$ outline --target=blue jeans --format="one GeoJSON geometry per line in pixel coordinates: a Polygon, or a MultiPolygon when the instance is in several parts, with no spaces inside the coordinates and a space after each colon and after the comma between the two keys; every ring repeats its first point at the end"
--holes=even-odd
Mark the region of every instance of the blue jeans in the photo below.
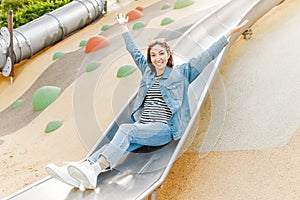
{"type": "Polygon", "coordinates": [[[105,145],[91,155],[88,160],[94,163],[97,162],[100,155],[104,156],[110,164],[110,167],[113,167],[126,152],[132,151],[144,145],[149,146],[160,146],[169,143],[172,139],[171,129],[170,129],[169,125],[162,123],[156,122],[148,124],[143,124],[138,122],[133,124],[121,124],[118,130],[110,143],[105,145]]]}

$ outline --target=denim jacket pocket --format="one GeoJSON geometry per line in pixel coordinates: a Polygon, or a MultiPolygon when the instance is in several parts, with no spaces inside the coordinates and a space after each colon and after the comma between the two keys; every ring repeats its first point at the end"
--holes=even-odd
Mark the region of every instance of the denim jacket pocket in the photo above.
{"type": "Polygon", "coordinates": [[[169,94],[172,99],[182,99],[183,89],[183,83],[179,81],[180,82],[173,82],[170,84],[165,86],[166,89],[168,94],[169,94]]]}
{"type": "Polygon", "coordinates": [[[182,81],[176,81],[178,82],[173,82],[169,84],[166,84],[165,87],[167,96],[169,99],[172,105],[175,109],[176,111],[181,105],[183,100],[183,96],[184,86],[182,81]]]}

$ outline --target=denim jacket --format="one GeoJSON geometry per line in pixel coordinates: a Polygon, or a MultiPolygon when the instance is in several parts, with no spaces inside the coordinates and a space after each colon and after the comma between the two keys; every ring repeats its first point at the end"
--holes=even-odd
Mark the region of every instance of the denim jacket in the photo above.
{"type": "MultiPolygon", "coordinates": [[[[167,105],[171,110],[172,114],[169,124],[171,128],[172,134],[174,140],[180,139],[191,118],[190,108],[188,98],[188,87],[198,76],[203,70],[222,50],[227,44],[227,39],[223,36],[208,49],[199,56],[192,59],[187,63],[175,66],[172,68],[167,66],[159,81],[161,93],[167,105]]],[[[136,100],[131,115],[132,122],[138,121],[143,110],[143,102],[148,91],[152,86],[154,82],[155,74],[148,66],[146,58],[136,46],[129,32],[124,32],[123,36],[125,40],[126,47],[142,74],[142,78],[140,84],[136,100]]]]}

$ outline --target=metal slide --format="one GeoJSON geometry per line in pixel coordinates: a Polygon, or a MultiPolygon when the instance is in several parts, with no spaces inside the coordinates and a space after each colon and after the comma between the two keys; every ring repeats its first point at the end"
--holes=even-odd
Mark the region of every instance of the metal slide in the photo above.
{"type": "MultiPolygon", "coordinates": [[[[48,177],[4,199],[6,200],[49,199],[53,200],[66,199],[74,200],[79,199],[139,199],[157,199],[157,189],[162,185],[174,163],[180,154],[188,147],[190,138],[195,134],[198,123],[197,121],[200,110],[210,87],[213,83],[215,77],[230,46],[243,31],[231,37],[228,45],[213,62],[210,63],[199,78],[191,85],[189,92],[189,99],[191,106],[192,118],[183,136],[179,141],[170,143],[161,147],[143,147],[135,151],[125,155],[113,171],[100,174],[98,181],[99,188],[93,191],[89,190],[83,191],[71,187],[52,178],[48,177]]],[[[180,37],[175,43],[173,48],[178,60],[187,60],[199,54],[211,44],[218,39],[232,27],[236,26],[246,19],[249,19],[249,27],[267,12],[275,6],[282,2],[282,0],[252,0],[246,1],[232,0],[226,2],[221,6],[195,24],[180,37]]],[[[89,155],[110,141],[121,123],[130,123],[130,118],[129,114],[133,104],[134,96],[122,110],[89,153],[89,155]]]]}

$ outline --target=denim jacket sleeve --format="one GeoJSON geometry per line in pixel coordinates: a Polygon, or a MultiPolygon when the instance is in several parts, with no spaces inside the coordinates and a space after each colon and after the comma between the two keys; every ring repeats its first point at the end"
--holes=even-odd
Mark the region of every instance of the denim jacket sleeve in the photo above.
{"type": "Polygon", "coordinates": [[[197,57],[192,58],[188,63],[181,65],[181,71],[188,80],[190,83],[195,80],[198,76],[210,62],[216,58],[223,49],[228,43],[228,42],[225,36],[222,36],[220,39],[213,44],[199,56],[197,57]]]}
{"type": "Polygon", "coordinates": [[[145,57],[141,52],[136,45],[134,41],[129,33],[130,32],[125,32],[122,34],[125,41],[126,47],[129,52],[131,55],[137,66],[143,74],[145,71],[147,67],[147,62],[145,57]]]}

